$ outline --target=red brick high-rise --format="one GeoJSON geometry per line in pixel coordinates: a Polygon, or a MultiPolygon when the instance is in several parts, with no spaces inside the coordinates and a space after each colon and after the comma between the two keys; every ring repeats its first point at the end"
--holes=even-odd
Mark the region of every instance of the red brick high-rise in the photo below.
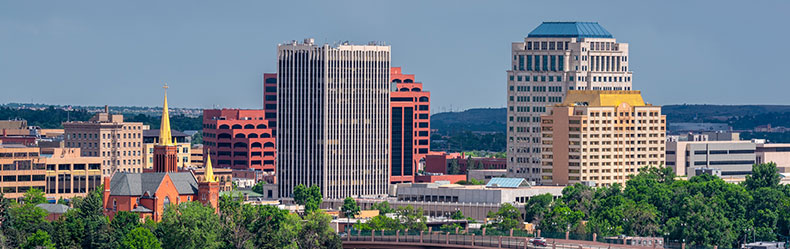
{"type": "Polygon", "coordinates": [[[206,109],[203,114],[204,161],[207,163],[210,151],[213,166],[221,168],[229,168],[243,170],[250,169],[263,172],[264,178],[269,182],[274,181],[276,156],[275,141],[276,132],[272,127],[274,122],[266,119],[264,110],[218,109],[206,109]]]}
{"type": "Polygon", "coordinates": [[[271,125],[270,128],[275,129],[276,127],[277,103],[277,73],[264,73],[264,86],[264,101],[265,119],[269,120],[271,125]]]}
{"type": "Polygon", "coordinates": [[[430,150],[430,93],[423,91],[422,83],[414,82],[414,74],[402,74],[401,67],[391,67],[391,79],[392,85],[390,100],[391,127],[390,150],[391,158],[390,179],[391,183],[413,182],[421,161],[430,150]]]}

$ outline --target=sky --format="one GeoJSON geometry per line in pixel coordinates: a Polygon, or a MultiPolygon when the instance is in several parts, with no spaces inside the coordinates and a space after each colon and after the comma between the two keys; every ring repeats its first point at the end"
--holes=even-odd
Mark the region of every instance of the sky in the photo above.
{"type": "Polygon", "coordinates": [[[790,104],[790,83],[781,73],[788,69],[790,53],[785,44],[790,38],[790,1],[398,1],[369,1],[0,1],[0,103],[18,102],[68,105],[161,106],[163,83],[169,84],[168,98],[170,107],[262,109],[262,73],[275,72],[277,44],[313,37],[317,43],[385,41],[392,48],[392,66],[402,66],[404,73],[414,74],[432,96],[432,112],[458,111],[470,108],[504,107],[506,103],[506,71],[510,65],[511,43],[520,41],[543,21],[597,21],[619,41],[629,43],[634,90],[642,90],[645,100],[653,104],[790,104]]]}

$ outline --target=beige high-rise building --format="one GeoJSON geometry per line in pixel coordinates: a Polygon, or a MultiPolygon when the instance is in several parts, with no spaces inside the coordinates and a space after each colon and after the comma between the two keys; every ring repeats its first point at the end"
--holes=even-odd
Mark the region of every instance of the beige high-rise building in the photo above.
{"type": "Polygon", "coordinates": [[[629,51],[627,43],[618,42],[612,35],[596,22],[544,22],[527,35],[524,41],[512,43],[511,69],[507,71],[508,99],[507,144],[508,166],[508,176],[524,178],[536,182],[541,182],[541,148],[540,117],[548,112],[553,105],[562,103],[569,90],[631,90],[631,81],[632,73],[629,68],[628,57],[629,51]]]}
{"type": "Polygon", "coordinates": [[[142,136],[143,124],[140,122],[124,122],[123,115],[117,114],[110,114],[106,107],[104,112],[98,113],[88,121],[84,122],[67,122],[63,123],[64,129],[64,139],[67,147],[80,148],[83,156],[102,157],[102,165],[101,169],[103,178],[109,176],[116,171],[141,173],[143,164],[142,161],[142,136]]]}
{"type": "Polygon", "coordinates": [[[645,104],[639,91],[630,91],[570,90],[563,104],[555,105],[549,113],[541,117],[542,157],[541,175],[542,183],[564,185],[582,182],[588,182],[597,186],[609,186],[614,183],[625,184],[631,174],[638,174],[639,169],[649,165],[659,167],[665,164],[665,134],[666,116],[661,114],[661,107],[645,104]]]}

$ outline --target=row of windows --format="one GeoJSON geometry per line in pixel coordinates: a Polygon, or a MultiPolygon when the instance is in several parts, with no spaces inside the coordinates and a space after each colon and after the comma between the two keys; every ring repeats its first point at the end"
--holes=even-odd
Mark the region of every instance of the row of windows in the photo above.
{"type": "MultiPolygon", "coordinates": [[[[515,106],[511,106],[509,107],[510,111],[523,112],[530,112],[530,107],[520,106],[519,106],[516,108],[513,107],[515,106]]],[[[546,107],[542,106],[533,106],[531,109],[532,112],[539,112],[541,113],[546,112],[546,107]]]]}
{"type": "MultiPolygon", "coordinates": [[[[261,124],[255,125],[251,124],[247,124],[243,126],[239,124],[235,124],[231,126],[226,124],[219,125],[219,129],[266,129],[268,128],[266,124],[261,124]]],[[[203,128],[214,129],[216,129],[216,126],[211,124],[203,124],[203,128]]]]}
{"type": "MultiPolygon", "coordinates": [[[[116,137],[113,137],[113,135],[104,133],[103,135],[102,133],[102,139],[109,139],[114,138],[119,139],[121,138],[126,139],[141,138],[141,134],[139,133],[128,133],[116,134],[116,137]]],[[[99,138],[99,134],[91,133],[71,133],[66,136],[67,139],[97,139],[99,138]]]]}
{"type": "Polygon", "coordinates": [[[569,42],[567,41],[545,41],[539,42],[537,41],[533,42],[529,41],[525,43],[525,50],[564,50],[569,49],[569,42]]]}
{"type": "Polygon", "coordinates": [[[564,55],[517,55],[519,56],[514,56],[514,60],[518,60],[518,65],[513,65],[513,70],[526,71],[565,71],[564,64],[564,55]]]}

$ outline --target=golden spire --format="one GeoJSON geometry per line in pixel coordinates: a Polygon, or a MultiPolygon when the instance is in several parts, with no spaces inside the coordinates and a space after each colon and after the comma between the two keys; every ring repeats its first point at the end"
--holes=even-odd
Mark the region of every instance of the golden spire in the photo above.
{"type": "Polygon", "coordinates": [[[163,87],[165,90],[164,101],[160,129],[159,141],[159,145],[166,146],[173,146],[172,138],[171,134],[169,118],[169,114],[167,100],[167,89],[169,88],[166,83],[163,87]]]}
{"type": "Polygon", "coordinates": [[[216,182],[215,176],[214,176],[213,172],[213,168],[211,163],[210,154],[210,150],[209,148],[206,161],[205,172],[206,182],[216,182]]]}

